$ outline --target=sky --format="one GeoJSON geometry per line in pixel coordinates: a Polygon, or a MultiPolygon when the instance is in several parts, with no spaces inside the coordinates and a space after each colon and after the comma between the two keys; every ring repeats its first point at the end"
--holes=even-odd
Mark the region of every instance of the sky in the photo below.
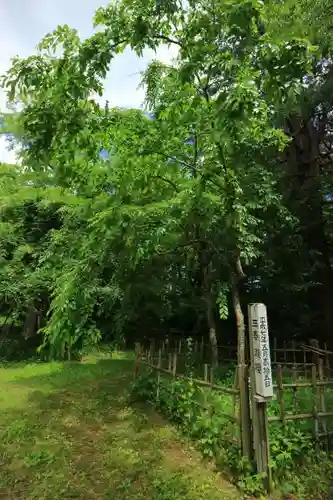
{"type": "MultiPolygon", "coordinates": [[[[98,7],[107,5],[108,1],[104,0],[0,0],[0,74],[6,73],[10,66],[10,61],[13,56],[27,57],[35,52],[35,48],[44,35],[55,29],[60,24],[67,24],[72,28],[76,28],[83,39],[93,34],[92,22],[94,13],[98,7]]],[[[148,49],[140,59],[134,53],[128,50],[123,54],[115,57],[111,64],[110,70],[105,83],[104,99],[109,101],[110,105],[124,107],[140,107],[144,99],[143,90],[137,88],[140,82],[140,74],[146,67],[150,60],[157,58],[166,62],[170,61],[176,54],[175,49],[162,46],[156,54],[148,49]]],[[[15,152],[8,151],[5,136],[0,136],[0,162],[6,162],[11,163],[15,162],[15,152]]],[[[0,113],[6,110],[6,97],[2,89],[0,89],[0,113]]]]}

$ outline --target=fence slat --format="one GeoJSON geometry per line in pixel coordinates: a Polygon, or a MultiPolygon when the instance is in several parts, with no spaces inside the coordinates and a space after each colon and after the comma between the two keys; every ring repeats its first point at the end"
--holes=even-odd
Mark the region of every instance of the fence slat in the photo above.
{"type": "Polygon", "coordinates": [[[296,413],[297,409],[297,368],[298,367],[294,366],[292,368],[292,382],[294,385],[293,389],[291,390],[293,391],[292,396],[293,408],[295,411],[296,413]]]}
{"type": "Polygon", "coordinates": [[[282,366],[278,365],[277,369],[277,373],[278,393],[279,401],[280,415],[280,419],[283,423],[285,419],[284,398],[284,394],[283,377],[282,366]]]}
{"type": "Polygon", "coordinates": [[[288,362],[287,361],[287,351],[290,352],[292,351],[292,348],[287,349],[285,340],[283,344],[284,356],[284,363],[288,362]]]}
{"type": "MultiPolygon", "coordinates": [[[[319,386],[320,411],[324,413],[326,412],[325,395],[325,390],[324,386],[319,386]]],[[[328,440],[327,427],[327,423],[325,418],[324,417],[321,421],[322,428],[325,439],[325,444],[327,452],[328,450],[328,440]]],[[[322,382],[324,378],[323,360],[319,358],[318,372],[319,378],[322,382]]]]}
{"type": "Polygon", "coordinates": [[[202,361],[204,358],[204,348],[205,346],[204,341],[204,337],[202,337],[200,345],[200,356],[202,361]]]}
{"type": "MultiPolygon", "coordinates": [[[[202,380],[189,377],[179,374],[176,377],[184,380],[191,381],[197,385],[199,386],[208,387],[212,389],[217,392],[220,392],[225,393],[231,395],[235,394],[239,394],[239,390],[225,387],[213,384],[213,385],[208,382],[207,383],[202,380]]],[[[151,364],[145,361],[141,361],[141,365],[142,364],[146,366],[149,366],[155,370],[156,371],[170,375],[170,372],[167,370],[151,364]]]]}
{"type": "Polygon", "coordinates": [[[208,382],[208,365],[206,362],[204,365],[204,381],[207,382],[208,382]]]}
{"type": "Polygon", "coordinates": [[[178,354],[181,354],[182,350],[182,341],[180,338],[178,346],[178,354]]]}
{"type": "Polygon", "coordinates": [[[307,361],[306,352],[307,351],[303,350],[303,354],[304,368],[305,378],[307,378],[307,368],[308,364],[307,361]]]}
{"type": "Polygon", "coordinates": [[[316,382],[317,374],[317,369],[315,363],[312,367],[311,378],[312,382],[313,404],[313,436],[316,442],[317,445],[318,441],[318,437],[319,429],[318,423],[319,425],[317,406],[317,386],[316,382]]]}
{"type": "Polygon", "coordinates": [[[174,351],[173,356],[173,360],[172,373],[174,378],[176,378],[177,370],[177,351],[174,351]]]}
{"type": "Polygon", "coordinates": [[[329,358],[329,354],[326,342],[324,345],[325,353],[325,359],[326,373],[326,377],[330,377],[331,375],[330,362],[329,358]]]}
{"type": "Polygon", "coordinates": [[[213,386],[214,384],[214,369],[212,365],[211,364],[210,371],[210,385],[213,386]]]}
{"type": "Polygon", "coordinates": [[[157,388],[156,397],[157,401],[159,400],[160,388],[160,372],[162,369],[162,352],[161,347],[158,352],[158,362],[157,369],[158,367],[157,382],[157,388]]]}

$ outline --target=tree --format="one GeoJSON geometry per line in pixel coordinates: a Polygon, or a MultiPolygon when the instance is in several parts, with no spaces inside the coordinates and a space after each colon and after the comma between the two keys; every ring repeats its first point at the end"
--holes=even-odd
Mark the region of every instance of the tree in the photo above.
{"type": "Polygon", "coordinates": [[[307,249],[307,256],[303,272],[308,274],[308,284],[306,301],[317,314],[314,324],[320,338],[331,343],[331,325],[333,320],[331,298],[333,291],[333,280],[331,256],[332,244],[332,234],[329,229],[331,216],[327,197],[332,189],[332,79],[332,23],[330,14],[331,6],[324,0],[295,2],[291,0],[278,5],[270,3],[267,7],[266,26],[274,34],[291,38],[305,36],[313,43],[317,45],[317,51],[312,63],[313,69],[311,73],[303,76],[305,84],[297,99],[297,106],[282,114],[283,128],[290,138],[290,143],[282,159],[285,181],[283,190],[290,208],[300,221],[298,232],[303,244],[307,249]],[[271,15],[273,9],[275,15],[271,15]]]}
{"type": "MultiPolygon", "coordinates": [[[[313,68],[318,55],[307,38],[291,39],[287,32],[277,40],[275,24],[267,25],[267,9],[259,2],[252,1],[211,3],[207,1],[182,3],[126,0],[98,10],[94,20],[100,31],[82,43],[76,32],[65,26],[46,36],[39,46],[39,54],[24,60],[16,59],[4,80],[11,99],[21,99],[26,105],[15,121],[15,131],[23,145],[21,156],[24,168],[16,185],[17,199],[26,199],[25,175],[30,175],[28,192],[34,197],[33,224],[42,216],[49,224],[32,262],[33,276],[39,276],[45,287],[39,296],[47,297],[48,319],[43,329],[45,342],[57,353],[70,355],[75,347],[87,341],[97,341],[100,337],[101,316],[111,314],[118,333],[124,334],[125,326],[141,317],[144,309],[150,319],[160,316],[166,324],[176,315],[177,304],[183,301],[182,314],[197,310],[198,324],[205,315],[215,365],[217,362],[217,311],[225,318],[230,292],[237,323],[239,364],[245,363],[245,325],[241,302],[242,292],[256,294],[255,280],[277,292],[283,272],[286,289],[293,290],[286,274],[286,257],[281,257],[281,247],[287,240],[297,254],[300,242],[291,236],[295,229],[303,239],[297,221],[308,216],[289,202],[282,162],[286,163],[286,153],[292,150],[294,141],[285,125],[288,117],[310,102],[303,97],[326,87],[317,83],[313,68]],[[155,117],[151,120],[138,110],[123,111],[99,107],[91,97],[93,92],[101,93],[103,80],[113,55],[130,46],[140,55],[145,47],[155,48],[165,42],[179,46],[179,56],[170,67],[153,61],[143,77],[147,98],[146,107],[155,117]],[[106,159],[100,155],[102,149],[108,153],[106,159]],[[278,229],[281,241],[273,234],[278,229]],[[272,253],[272,241],[277,251],[272,253]]],[[[298,265],[297,281],[305,285],[303,269],[298,265]]],[[[17,212],[13,224],[23,219],[23,212],[17,212]]],[[[304,262],[308,263],[309,253],[304,252],[304,262]]]]}
{"type": "MultiPolygon", "coordinates": [[[[218,248],[219,262],[230,268],[229,275],[238,327],[239,351],[239,363],[244,362],[244,320],[239,301],[237,281],[243,275],[241,261],[242,257],[249,263],[257,253],[256,245],[258,241],[256,231],[260,219],[253,214],[279,199],[273,189],[274,180],[267,169],[260,169],[260,153],[263,147],[284,146],[284,135],[271,124],[275,114],[262,98],[262,91],[269,96],[269,105],[281,97],[280,86],[289,87],[289,94],[282,96],[287,104],[288,95],[299,88],[304,71],[309,68],[310,52],[306,43],[290,44],[283,42],[271,47],[270,38],[262,34],[260,17],[262,9],[260,3],[246,2],[212,5],[208,2],[195,3],[191,2],[185,7],[177,2],[162,2],[156,6],[148,2],[143,5],[133,2],[125,2],[117,6],[112,5],[98,11],[95,18],[96,22],[106,26],[106,32],[112,33],[114,44],[119,41],[119,32],[139,54],[144,46],[155,48],[163,41],[180,46],[178,64],[165,75],[163,84],[161,67],[155,64],[148,71],[146,82],[148,101],[153,110],[157,110],[157,119],[166,121],[165,135],[169,126],[173,134],[176,127],[187,122],[186,135],[193,138],[195,162],[200,157],[200,166],[194,163],[193,185],[199,184],[200,196],[196,205],[207,209],[203,202],[205,196],[215,196],[216,207],[222,214],[220,242],[223,241],[223,249],[218,248]],[[256,198],[248,187],[260,178],[262,195],[256,198]],[[287,58],[298,62],[292,71],[286,69],[284,62],[287,58]],[[275,64],[280,70],[278,78],[273,77],[271,71],[273,55],[275,64]],[[118,19],[122,20],[120,31],[118,19]],[[154,11],[154,22],[150,21],[154,11]]],[[[204,284],[210,330],[214,331],[212,320],[212,255],[213,239],[205,234],[206,247],[200,249],[203,260],[204,284]]],[[[177,135],[181,142],[177,149],[182,148],[185,140],[184,131],[178,128],[177,135]]],[[[176,158],[184,161],[178,150],[176,158]]],[[[215,219],[211,213],[207,220],[211,221],[215,219]]]]}

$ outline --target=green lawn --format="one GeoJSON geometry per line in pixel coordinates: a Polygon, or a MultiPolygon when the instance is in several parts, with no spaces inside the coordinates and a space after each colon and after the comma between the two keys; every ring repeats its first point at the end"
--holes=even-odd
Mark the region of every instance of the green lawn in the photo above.
{"type": "Polygon", "coordinates": [[[198,454],[181,440],[174,429],[148,407],[131,407],[128,403],[128,393],[133,376],[133,361],[124,355],[118,354],[111,360],[100,355],[91,356],[80,363],[35,363],[0,366],[0,499],[48,500],[81,498],[85,499],[178,500],[220,499],[224,500],[242,498],[235,489],[210,467],[202,462],[198,454]]]}

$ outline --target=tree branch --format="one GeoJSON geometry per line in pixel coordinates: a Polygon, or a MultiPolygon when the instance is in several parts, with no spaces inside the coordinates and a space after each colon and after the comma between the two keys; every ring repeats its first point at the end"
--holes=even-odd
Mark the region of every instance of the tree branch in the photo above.
{"type": "Polygon", "coordinates": [[[197,172],[197,170],[195,166],[189,163],[174,156],[158,151],[142,151],[144,152],[138,154],[138,156],[147,156],[151,154],[154,154],[162,156],[167,159],[169,159],[179,163],[193,171],[197,172]]]}
{"type": "Polygon", "coordinates": [[[175,183],[174,182],[159,175],[154,175],[150,177],[155,178],[157,178],[167,183],[173,187],[178,193],[179,191],[179,190],[175,183]]]}
{"type": "Polygon", "coordinates": [[[165,35],[157,35],[156,38],[162,40],[163,40],[169,43],[169,44],[173,44],[177,45],[182,48],[183,46],[179,40],[176,40],[169,37],[165,35]]]}
{"type": "Polygon", "coordinates": [[[157,252],[158,255],[164,255],[175,252],[179,249],[187,247],[193,245],[197,243],[201,243],[204,241],[196,238],[185,243],[177,245],[176,247],[170,250],[168,250],[164,252],[157,252]]]}

